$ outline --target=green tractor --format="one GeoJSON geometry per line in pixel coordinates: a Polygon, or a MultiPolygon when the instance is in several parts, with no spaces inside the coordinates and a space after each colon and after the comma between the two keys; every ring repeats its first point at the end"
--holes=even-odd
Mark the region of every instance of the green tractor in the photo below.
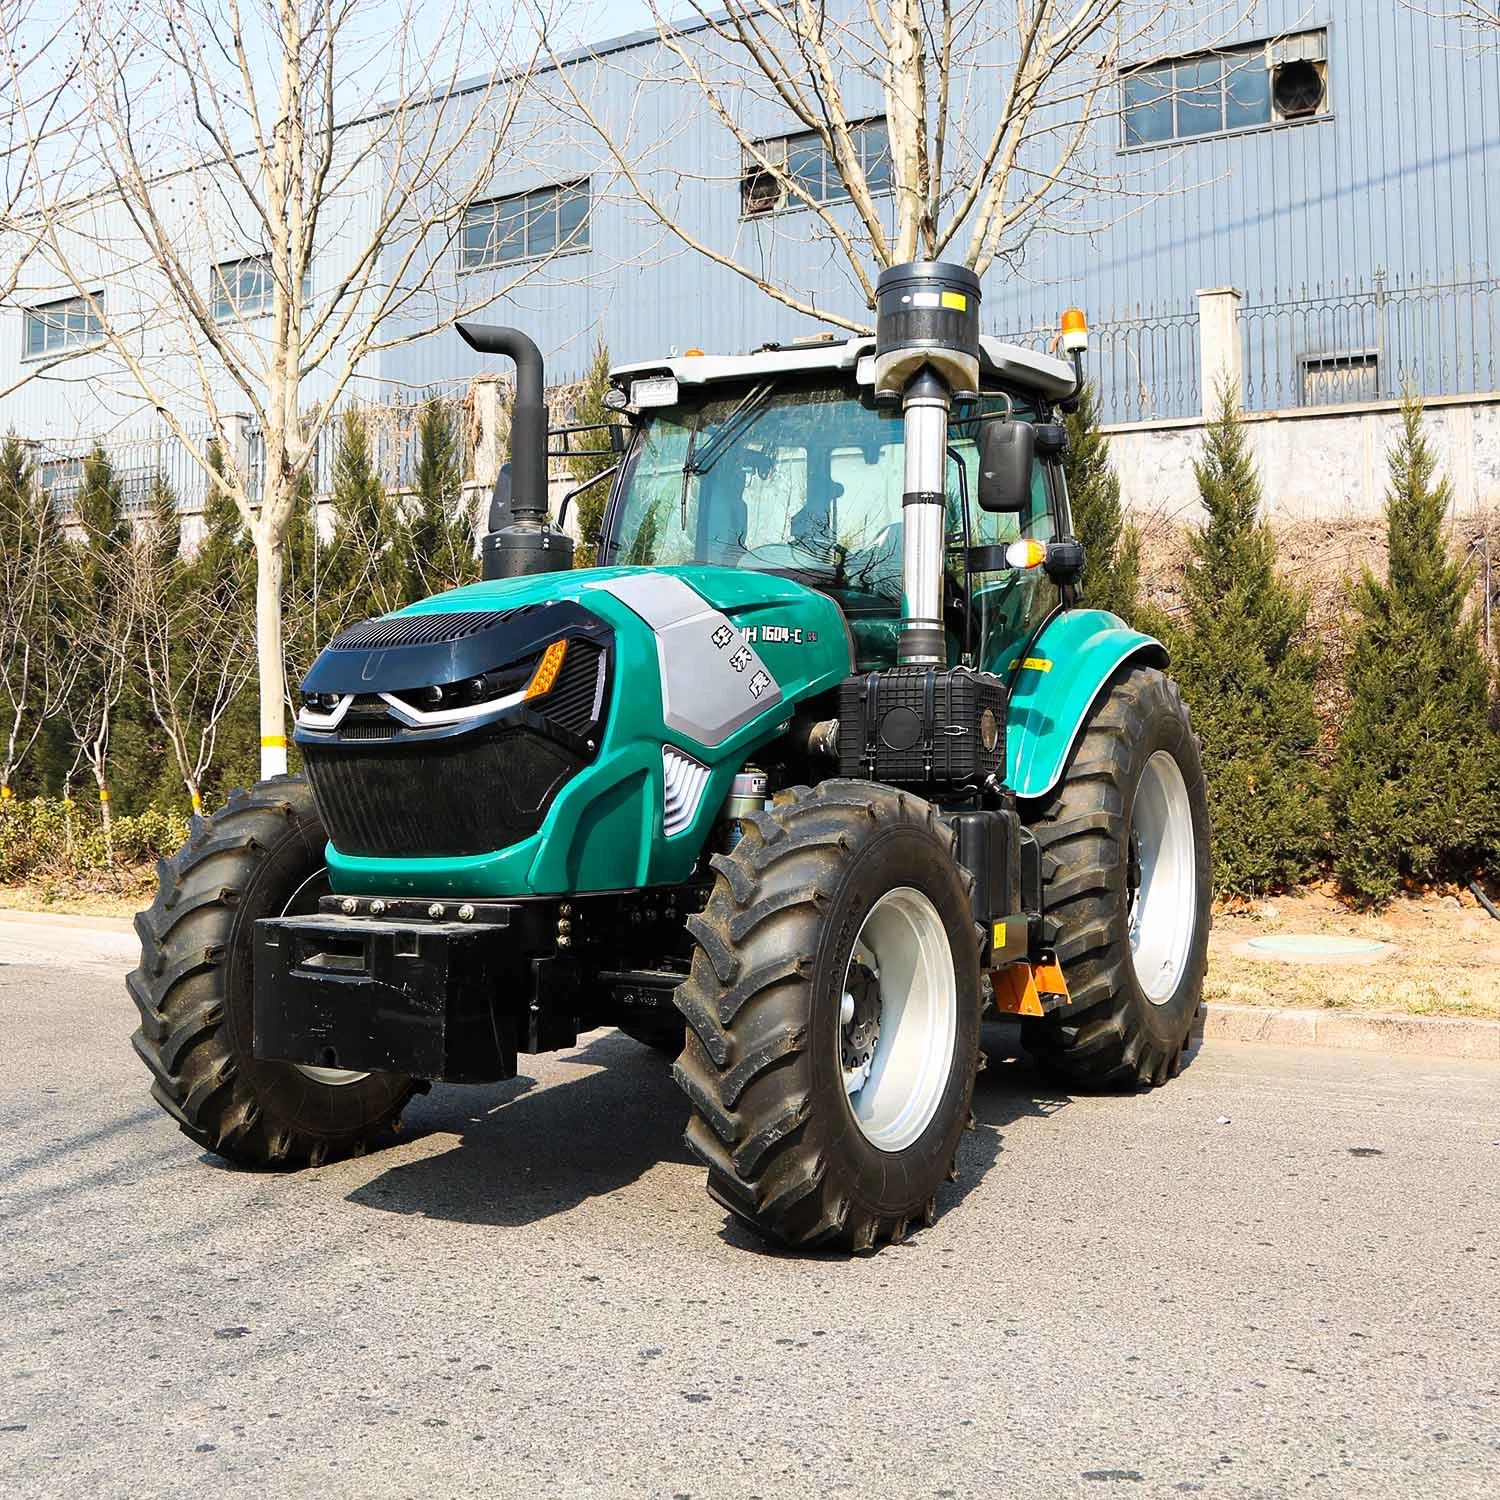
{"type": "Polygon", "coordinates": [[[980,337],[978,279],[962,268],[924,262],[886,270],[878,283],[876,336],[815,340],[728,358],[692,353],[614,371],[611,486],[596,568],[572,569],[572,541],[547,520],[548,433],[541,354],[516,330],[463,326],[469,344],[516,360],[511,458],[492,504],[482,581],[343,631],[306,676],[295,732],[306,776],[270,779],[198,822],[138,924],[144,953],[129,982],[155,1098],[195,1142],[239,1164],[298,1166],[365,1149],[393,1130],[410,1095],[434,1081],[489,1083],[514,1076],[518,1054],[573,1047],[580,1033],[607,1024],[677,1057],[674,1072],[691,1105],[687,1137],[717,1202],[776,1242],[867,1249],[932,1219],[969,1117],[985,1010],[1019,1017],[1023,1044],[1047,1077],[1078,1087],[1149,1087],[1174,1076],[1198,1032],[1212,883],[1200,753],[1160,644],[1077,600],[1083,550],[1071,534],[1058,417],[1081,389],[1082,319],[1065,319],[1066,361],[980,337]]]}

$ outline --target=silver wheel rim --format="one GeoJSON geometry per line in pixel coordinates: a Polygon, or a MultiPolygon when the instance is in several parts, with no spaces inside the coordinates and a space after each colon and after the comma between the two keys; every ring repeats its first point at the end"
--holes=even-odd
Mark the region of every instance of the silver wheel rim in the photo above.
{"type": "MultiPolygon", "coordinates": [[[[312,1081],[329,1086],[340,1087],[360,1082],[371,1075],[366,1071],[355,1071],[329,1067],[296,1063],[291,1065],[302,1075],[312,1081]]],[[[316,910],[316,901],[309,909],[305,904],[305,899],[311,888],[321,881],[326,885],[326,866],[320,866],[297,887],[278,915],[284,917],[297,911],[300,905],[303,910],[316,910]]]]}
{"type": "Polygon", "coordinates": [[[1176,992],[1186,965],[1196,919],[1197,878],[1191,806],[1181,769],[1169,751],[1158,751],[1149,758],[1137,789],[1132,815],[1129,932],[1132,959],[1138,983],[1151,1004],[1165,1004],[1176,992]]]}
{"type": "Polygon", "coordinates": [[[865,918],[846,966],[839,1018],[839,1044],[845,1091],[853,1117],[865,1138],[882,1151],[897,1153],[914,1143],[931,1124],[948,1084],[957,1040],[958,1000],[955,967],[946,929],[933,903],[918,890],[902,887],[883,894],[865,918]]]}

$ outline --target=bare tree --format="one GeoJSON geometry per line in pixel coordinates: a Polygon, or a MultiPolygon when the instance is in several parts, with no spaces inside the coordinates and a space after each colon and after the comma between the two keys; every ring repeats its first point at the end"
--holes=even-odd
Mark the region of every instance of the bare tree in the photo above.
{"type": "Polygon", "coordinates": [[[109,0],[78,0],[95,159],[110,191],[50,216],[42,251],[55,274],[88,303],[109,354],[136,390],[235,503],[254,543],[262,775],[286,769],[282,624],[283,542],[297,493],[327,421],[378,352],[441,329],[504,295],[543,260],[502,275],[459,279],[453,252],[467,210],[519,151],[517,111],[534,57],[507,35],[487,36],[468,5],[379,10],[379,35],[361,31],[358,0],[267,0],[246,12],[238,0],[142,0],[115,17],[109,0]],[[234,413],[247,412],[264,455],[251,472],[234,413]],[[197,412],[230,462],[212,469],[197,412]],[[478,56],[487,72],[478,84],[467,81],[478,56]]]}
{"type": "Polygon", "coordinates": [[[1447,14],[1466,24],[1482,31],[1500,32],[1500,4],[1496,4],[1494,0],[1459,0],[1457,8],[1447,14]]]}
{"type": "MultiPolygon", "coordinates": [[[[918,258],[956,260],[980,273],[1018,254],[1037,228],[1066,222],[1065,210],[1119,181],[1093,165],[1091,134],[1114,106],[1118,65],[1150,37],[1158,47],[1174,8],[1160,0],[1015,0],[999,7],[977,0],[852,0],[830,6],[813,0],[725,0],[722,6],[689,1],[691,23],[675,24],[653,2],[653,14],[669,67],[641,87],[686,87],[739,151],[737,174],[747,197],[765,185],[768,200],[808,211],[812,230],[865,304],[872,306],[879,269],[918,258]],[[867,125],[877,119],[885,124],[889,152],[872,151],[867,125]]],[[[625,181],[656,218],[689,248],[732,270],[796,311],[857,332],[869,325],[776,278],[758,233],[741,236],[751,243],[725,247],[696,232],[678,204],[682,175],[663,170],[657,142],[639,139],[631,120],[611,117],[566,66],[558,70],[569,105],[604,142],[625,181]]],[[[799,214],[796,236],[806,239],[809,219],[799,214]]]]}
{"type": "Polygon", "coordinates": [[[246,606],[244,583],[233,571],[189,563],[181,556],[176,496],[160,479],[154,488],[151,525],[136,527],[130,558],[131,613],[139,646],[138,665],[151,715],[166,738],[194,813],[203,812],[203,780],[213,762],[221,724],[254,670],[254,625],[246,606]]]}
{"type": "Polygon", "coordinates": [[[57,611],[61,538],[45,495],[41,493],[22,444],[12,436],[0,448],[0,708],[4,722],[4,740],[0,750],[0,800],[11,800],[17,773],[36,744],[44,725],[68,697],[77,669],[77,659],[66,650],[57,611]]]}
{"type": "Polygon", "coordinates": [[[113,863],[112,824],[109,783],[110,745],[117,707],[124,694],[133,659],[135,597],[131,585],[129,528],[123,517],[121,487],[103,450],[97,447],[85,458],[76,519],[77,538],[64,543],[59,606],[68,654],[76,676],[61,706],[73,738],[74,756],[65,780],[65,796],[70,797],[73,779],[86,767],[95,782],[108,859],[113,863]]]}
{"type": "MultiPolygon", "coordinates": [[[[80,154],[80,128],[86,112],[72,30],[73,16],[37,0],[0,0],[0,308],[12,304],[27,264],[45,238],[49,204],[41,183],[70,176],[80,154]]],[[[8,384],[0,383],[0,398],[78,356],[77,348],[62,348],[28,360],[8,384]]]]}

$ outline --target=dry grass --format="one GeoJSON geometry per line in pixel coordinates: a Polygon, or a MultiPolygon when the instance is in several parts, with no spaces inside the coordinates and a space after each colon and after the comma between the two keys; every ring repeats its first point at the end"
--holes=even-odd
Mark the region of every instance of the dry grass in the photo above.
{"type": "Polygon", "coordinates": [[[155,894],[156,878],[154,866],[122,870],[111,876],[94,879],[0,885],[0,909],[128,919],[149,905],[155,894]]]}
{"type": "Polygon", "coordinates": [[[1401,899],[1377,915],[1352,912],[1326,891],[1312,889],[1218,914],[1212,936],[1206,997],[1212,1001],[1253,1005],[1348,1009],[1402,1014],[1460,1016],[1500,1019],[1500,923],[1489,917],[1467,892],[1401,899]],[[1374,963],[1308,963],[1251,957],[1239,950],[1249,937],[1271,934],[1314,933],[1364,937],[1395,945],[1397,952],[1374,963]]]}

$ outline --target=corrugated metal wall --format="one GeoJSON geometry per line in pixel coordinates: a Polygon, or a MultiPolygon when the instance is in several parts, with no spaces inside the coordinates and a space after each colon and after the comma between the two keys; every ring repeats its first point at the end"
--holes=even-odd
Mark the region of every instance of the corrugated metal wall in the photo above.
{"type": "MultiPolygon", "coordinates": [[[[1197,289],[1234,284],[1251,307],[1368,286],[1380,272],[1393,282],[1466,282],[1495,275],[1500,247],[1500,60],[1453,24],[1396,0],[1269,0],[1222,42],[1232,44],[1327,27],[1330,112],[1322,118],[1156,148],[1120,151],[1117,119],[1101,122],[1091,166],[1117,176],[1129,197],[1081,205],[1063,229],[1035,236],[1018,268],[997,266],[986,279],[985,325],[998,333],[1049,327],[1062,307],[1080,301],[1099,323],[1192,315],[1197,289]]],[[[810,325],[731,272],[687,250],[628,198],[596,154],[592,171],[599,198],[588,254],[562,260],[495,309],[535,332],[559,378],[579,372],[596,331],[603,331],[615,358],[630,360],[689,346],[731,351],[809,331],[810,325]]],[[[646,46],[606,57],[575,72],[593,108],[632,127],[637,144],[652,143],[653,183],[679,170],[689,187],[672,197],[693,233],[855,316],[861,309],[828,247],[805,243],[810,215],[794,213],[752,226],[738,222],[737,152],[685,82],[665,83],[659,48],[646,46]]],[[[447,336],[393,352],[385,373],[421,385],[480,368],[447,336]]],[[[557,139],[555,178],[588,164],[590,148],[581,128],[572,140],[557,139]]],[[[1493,367],[1493,331],[1482,329],[1477,365],[1493,367]]],[[[528,166],[534,181],[547,180],[544,160],[528,166]]]]}
{"type": "MultiPolygon", "coordinates": [[[[1118,180],[1129,196],[1079,204],[1057,229],[1034,235],[1018,265],[997,264],[986,279],[985,327],[1001,334],[1049,327],[1062,307],[1081,302],[1096,324],[1133,323],[1176,350],[1200,288],[1235,284],[1255,308],[1371,286],[1382,272],[1388,284],[1468,283],[1496,276],[1500,247],[1500,55],[1457,26],[1400,0],[1265,0],[1223,43],[1249,43],[1285,32],[1327,28],[1331,111],[1326,118],[1159,148],[1121,152],[1118,120],[1101,122],[1089,166],[1118,180]]],[[[553,381],[580,375],[601,333],[620,362],[686,348],[738,350],[807,333],[815,325],[684,246],[640,205],[583,122],[573,117],[558,79],[544,77],[518,123],[511,167],[492,187],[496,196],[589,175],[596,195],[588,251],[559,257],[495,303],[482,318],[521,325],[542,345],[553,381]]],[[[691,233],[765,274],[854,317],[864,314],[850,277],[830,245],[810,242],[812,215],[796,211],[748,224],[739,218],[739,149],[655,40],[577,63],[569,72],[580,95],[626,139],[648,182],[691,233]]],[[[474,356],[450,330],[387,351],[372,363],[359,394],[377,399],[385,388],[448,389],[506,362],[474,356]]],[[[88,430],[86,365],[65,384],[50,383],[0,404],[0,425],[26,430],[33,414],[55,431],[60,395],[81,430],[88,430]]],[[[454,272],[412,302],[407,330],[416,334],[461,301],[506,285],[497,272],[454,272]]],[[[1472,352],[1475,369],[1495,368],[1494,298],[1488,299],[1472,352]]],[[[20,335],[18,316],[3,319],[0,375],[12,360],[20,335]]],[[[1191,399],[1192,372],[1172,369],[1154,384],[1191,399]]],[[[1116,414],[1172,415],[1136,390],[1116,414]]],[[[1180,6],[1163,53],[1189,50],[1180,6]]],[[[1121,337],[1118,384],[1123,391],[1135,356],[1121,337]]],[[[1273,381],[1290,390],[1298,372],[1283,369],[1273,381]]]]}

